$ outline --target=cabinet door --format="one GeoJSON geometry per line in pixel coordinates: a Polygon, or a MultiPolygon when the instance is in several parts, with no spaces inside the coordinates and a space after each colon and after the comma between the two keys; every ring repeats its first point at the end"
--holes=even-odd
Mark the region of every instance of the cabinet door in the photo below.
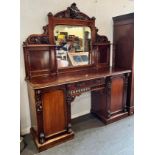
{"type": "Polygon", "coordinates": [[[95,91],[92,91],[91,94],[91,112],[96,114],[97,116],[101,118],[105,116],[103,115],[106,115],[106,91],[104,87],[103,89],[95,91]]]}
{"type": "Polygon", "coordinates": [[[124,106],[123,100],[124,90],[124,79],[121,77],[116,77],[112,79],[111,84],[111,96],[110,111],[111,113],[115,113],[123,110],[124,106]]]}
{"type": "Polygon", "coordinates": [[[106,86],[103,90],[97,91],[92,91],[91,96],[92,105],[91,112],[95,114],[106,124],[111,123],[127,116],[128,116],[128,112],[126,110],[126,104],[127,98],[126,100],[127,92],[128,74],[123,74],[125,75],[117,75],[109,77],[106,80],[106,86]]]}
{"type": "Polygon", "coordinates": [[[42,98],[43,102],[43,120],[44,132],[46,137],[54,134],[59,133],[65,130],[66,128],[67,121],[66,116],[67,116],[66,112],[65,95],[63,90],[54,90],[43,94],[42,98]]]}

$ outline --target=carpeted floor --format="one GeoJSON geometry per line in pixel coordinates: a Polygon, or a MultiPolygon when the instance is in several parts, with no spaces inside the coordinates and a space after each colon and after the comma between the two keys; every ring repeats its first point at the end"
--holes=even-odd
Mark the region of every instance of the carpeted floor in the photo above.
{"type": "Polygon", "coordinates": [[[26,147],[21,154],[22,155],[75,155],[134,155],[134,123],[134,117],[132,116],[126,118],[111,124],[105,126],[101,121],[96,118],[92,116],[88,116],[86,117],[80,118],[76,120],[73,120],[73,129],[75,132],[75,138],[72,140],[59,145],[45,151],[38,153],[30,135],[26,135],[25,138],[27,145],[26,147]]]}

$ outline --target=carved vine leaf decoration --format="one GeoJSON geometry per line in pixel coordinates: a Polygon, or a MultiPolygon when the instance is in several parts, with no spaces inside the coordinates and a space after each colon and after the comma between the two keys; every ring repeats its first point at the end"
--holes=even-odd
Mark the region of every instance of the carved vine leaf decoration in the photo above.
{"type": "MultiPolygon", "coordinates": [[[[54,16],[54,17],[61,18],[69,18],[76,19],[89,20],[90,18],[86,15],[84,13],[80,12],[81,11],[77,8],[76,3],[72,3],[70,7],[69,7],[65,10],[60,12],[55,15],[54,16]]],[[[53,16],[51,13],[47,15],[53,16]]],[[[92,19],[94,19],[93,17],[92,19]]]]}

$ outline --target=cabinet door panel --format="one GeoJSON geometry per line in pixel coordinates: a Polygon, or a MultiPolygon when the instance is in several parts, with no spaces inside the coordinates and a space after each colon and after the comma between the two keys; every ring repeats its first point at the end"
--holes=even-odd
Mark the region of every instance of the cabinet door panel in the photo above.
{"type": "Polygon", "coordinates": [[[63,90],[54,90],[56,91],[51,91],[43,95],[43,119],[44,131],[46,136],[63,131],[65,129],[66,125],[66,113],[65,108],[66,110],[65,103],[64,94],[63,90]]]}
{"type": "Polygon", "coordinates": [[[106,93],[105,89],[103,89],[96,91],[92,91],[91,94],[91,112],[95,113],[100,117],[104,116],[104,115],[106,112],[106,93]]]}
{"type": "Polygon", "coordinates": [[[123,78],[119,77],[121,78],[115,78],[112,80],[111,95],[111,112],[115,112],[121,110],[122,110],[123,106],[123,89],[124,83],[123,78]]]}

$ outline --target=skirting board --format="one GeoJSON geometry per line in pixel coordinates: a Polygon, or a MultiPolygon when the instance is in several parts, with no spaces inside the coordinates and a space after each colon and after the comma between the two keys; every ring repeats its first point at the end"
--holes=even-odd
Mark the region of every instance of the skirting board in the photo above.
{"type": "Polygon", "coordinates": [[[90,113],[90,110],[86,110],[79,113],[73,114],[71,116],[72,119],[85,115],[90,113]]]}
{"type": "Polygon", "coordinates": [[[30,125],[29,127],[21,129],[20,133],[21,132],[20,134],[22,135],[22,136],[30,133],[30,127],[31,129],[30,125]]]}

